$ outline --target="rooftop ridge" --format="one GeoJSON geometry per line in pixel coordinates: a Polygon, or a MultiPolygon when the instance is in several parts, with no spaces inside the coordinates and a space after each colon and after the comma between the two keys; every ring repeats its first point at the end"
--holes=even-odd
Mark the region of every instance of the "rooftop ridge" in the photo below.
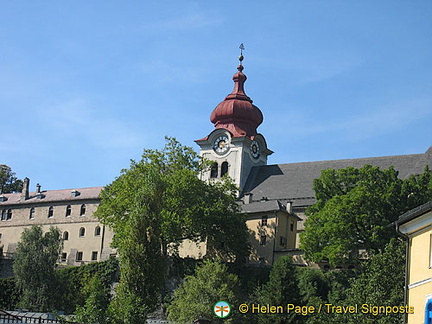
{"type": "MultiPolygon", "coordinates": [[[[419,157],[425,154],[426,153],[418,153],[414,154],[402,154],[398,155],[378,156],[374,156],[355,158],[344,159],[322,160],[307,161],[301,162],[277,163],[267,165],[265,166],[284,165],[300,164],[317,163],[339,162],[340,162],[365,160],[373,159],[375,160],[379,159],[392,158],[405,157],[403,158],[412,157],[419,157]]],[[[259,166],[262,167],[264,166],[259,166]]]]}

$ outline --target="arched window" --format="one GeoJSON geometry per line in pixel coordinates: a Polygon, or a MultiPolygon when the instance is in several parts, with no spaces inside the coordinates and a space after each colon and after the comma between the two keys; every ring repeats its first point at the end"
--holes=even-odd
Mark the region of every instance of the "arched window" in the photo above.
{"type": "Polygon", "coordinates": [[[71,215],[71,209],[72,211],[71,206],[72,205],[68,205],[66,208],[66,212],[65,216],[67,217],[71,215]]]}
{"type": "Polygon", "coordinates": [[[210,174],[210,178],[217,178],[218,176],[218,164],[219,163],[216,162],[212,163],[210,174]]]}
{"type": "Polygon", "coordinates": [[[50,206],[48,212],[48,218],[50,218],[54,216],[54,207],[52,206],[50,206]]]}
{"type": "Polygon", "coordinates": [[[82,204],[80,210],[80,216],[84,216],[86,212],[86,205],[84,204],[82,204]]]}
{"type": "Polygon", "coordinates": [[[63,234],[63,240],[66,240],[64,241],[68,240],[69,236],[69,234],[66,230],[63,234]]]}
{"type": "Polygon", "coordinates": [[[227,163],[226,161],[222,163],[221,168],[221,177],[228,173],[228,161],[227,163]]]}
{"type": "Polygon", "coordinates": [[[79,237],[84,237],[85,235],[85,228],[83,227],[81,227],[79,231],[79,237]]]}
{"type": "Polygon", "coordinates": [[[34,219],[35,208],[33,206],[30,210],[29,217],[29,219],[34,219]]]}
{"type": "Polygon", "coordinates": [[[101,234],[101,230],[100,226],[97,226],[95,229],[95,234],[93,235],[97,236],[100,236],[101,234]]]}

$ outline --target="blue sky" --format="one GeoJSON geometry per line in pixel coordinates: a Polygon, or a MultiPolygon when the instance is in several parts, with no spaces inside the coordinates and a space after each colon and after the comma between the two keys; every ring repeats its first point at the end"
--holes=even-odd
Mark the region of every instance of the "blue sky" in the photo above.
{"type": "Polygon", "coordinates": [[[174,137],[198,150],[194,140],[204,137],[214,129],[209,119],[212,110],[233,88],[232,76],[236,71],[239,44],[244,43],[246,92],[263,112],[265,121],[258,130],[266,137],[269,148],[276,152],[270,157],[269,164],[417,153],[424,153],[432,143],[432,0],[298,1],[113,1],[17,1],[0,1],[0,117],[2,128],[0,146],[0,163],[10,165],[19,178],[30,177],[32,190],[38,181],[44,189],[76,188],[106,185],[119,175],[120,170],[129,166],[130,159],[138,159],[144,148],[162,148],[165,134],[174,137]]]}

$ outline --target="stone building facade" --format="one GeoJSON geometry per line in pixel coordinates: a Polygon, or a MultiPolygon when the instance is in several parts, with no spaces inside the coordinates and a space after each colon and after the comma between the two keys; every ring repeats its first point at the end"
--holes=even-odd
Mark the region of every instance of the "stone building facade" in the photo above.
{"type": "Polygon", "coordinates": [[[99,204],[99,194],[103,187],[73,189],[69,190],[55,190],[43,191],[38,184],[34,192],[29,191],[30,180],[25,178],[22,193],[0,194],[0,248],[5,258],[12,258],[24,229],[36,225],[41,225],[45,232],[51,226],[57,227],[61,230],[64,241],[64,246],[58,262],[67,265],[80,265],[87,262],[104,260],[116,252],[110,248],[113,233],[92,216],[99,204]]]}

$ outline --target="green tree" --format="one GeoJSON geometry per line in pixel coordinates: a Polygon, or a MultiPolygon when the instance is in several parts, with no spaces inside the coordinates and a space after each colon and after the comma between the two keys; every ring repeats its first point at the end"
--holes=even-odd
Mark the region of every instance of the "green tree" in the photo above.
{"type": "Polygon", "coordinates": [[[107,311],[110,299],[110,295],[109,290],[103,283],[99,275],[95,274],[96,275],[92,276],[83,290],[84,294],[87,295],[84,307],[78,306],[76,312],[77,317],[77,321],[84,324],[91,323],[105,324],[108,323],[107,311]]]}
{"type": "MultiPolygon", "coordinates": [[[[353,280],[350,288],[347,292],[347,305],[358,305],[359,309],[364,304],[375,306],[383,305],[388,306],[403,306],[404,300],[405,264],[405,243],[402,239],[398,238],[390,241],[382,252],[371,257],[365,266],[363,271],[357,279],[353,280]]],[[[396,313],[375,315],[370,313],[359,312],[358,314],[351,314],[349,320],[353,323],[377,323],[381,324],[388,323],[401,323],[403,315],[396,313]]]]}
{"type": "Polygon", "coordinates": [[[228,323],[235,322],[235,312],[233,309],[237,303],[236,295],[239,287],[239,281],[237,275],[228,273],[227,266],[217,261],[205,260],[196,270],[194,276],[187,276],[183,282],[175,292],[173,299],[168,308],[169,319],[178,323],[190,323],[199,318],[203,318],[209,320],[213,323],[228,323]],[[231,305],[232,313],[226,319],[218,319],[213,312],[213,306],[219,301],[226,301],[231,305]]]}
{"type": "Polygon", "coordinates": [[[22,180],[15,178],[15,174],[9,166],[2,164],[0,164],[0,194],[3,193],[9,193],[21,191],[23,183],[22,180]]]}
{"type": "MultiPolygon", "coordinates": [[[[261,289],[258,293],[257,299],[259,304],[264,305],[283,306],[285,312],[287,304],[300,305],[301,299],[298,283],[296,266],[293,264],[291,256],[283,256],[275,262],[271,271],[269,280],[261,289]]],[[[297,315],[293,312],[288,313],[286,312],[282,314],[259,314],[259,323],[299,323],[303,317],[297,315]]]]}
{"type": "Polygon", "coordinates": [[[393,227],[389,225],[397,219],[404,212],[432,198],[432,179],[431,172],[427,167],[423,174],[404,180],[398,178],[398,172],[391,168],[384,170],[367,165],[360,169],[350,167],[338,170],[324,170],[320,178],[313,181],[317,202],[307,210],[308,219],[305,223],[305,230],[301,235],[301,246],[304,250],[307,259],[314,261],[320,261],[327,258],[332,264],[357,261],[359,251],[364,250],[369,256],[382,250],[389,240],[397,235],[393,227]]]}
{"type": "Polygon", "coordinates": [[[100,205],[95,214],[103,223],[109,225],[114,232],[113,246],[117,248],[120,259],[121,278],[113,304],[120,321],[143,322],[149,312],[155,310],[160,300],[160,294],[164,279],[164,259],[168,254],[169,248],[173,254],[184,239],[200,242],[206,239],[208,255],[215,258],[220,257],[231,260],[244,261],[248,253],[247,239],[248,235],[244,216],[239,211],[239,207],[236,201],[236,189],[229,179],[210,183],[199,180],[199,175],[208,167],[191,148],[182,145],[174,139],[168,138],[163,150],[145,150],[139,162],[132,161],[130,169],[122,171],[121,175],[102,191],[100,205]]]}
{"type": "MultiPolygon", "coordinates": [[[[357,276],[354,270],[340,270],[322,271],[321,269],[305,268],[298,268],[298,275],[299,289],[302,300],[301,305],[314,306],[317,311],[320,306],[322,307],[326,304],[339,305],[345,305],[347,298],[347,291],[350,285],[350,281],[357,276]]],[[[322,308],[321,312],[316,311],[303,318],[305,323],[310,324],[324,324],[328,323],[345,322],[339,318],[337,313],[329,313],[322,308]]]]}
{"type": "Polygon", "coordinates": [[[21,291],[20,305],[31,310],[44,311],[52,310],[56,302],[54,297],[54,293],[56,289],[56,275],[55,270],[57,261],[60,253],[63,247],[63,242],[59,228],[50,227],[50,230],[44,234],[41,226],[33,226],[30,228],[25,228],[22,234],[20,242],[18,243],[13,266],[17,286],[21,291]]]}

